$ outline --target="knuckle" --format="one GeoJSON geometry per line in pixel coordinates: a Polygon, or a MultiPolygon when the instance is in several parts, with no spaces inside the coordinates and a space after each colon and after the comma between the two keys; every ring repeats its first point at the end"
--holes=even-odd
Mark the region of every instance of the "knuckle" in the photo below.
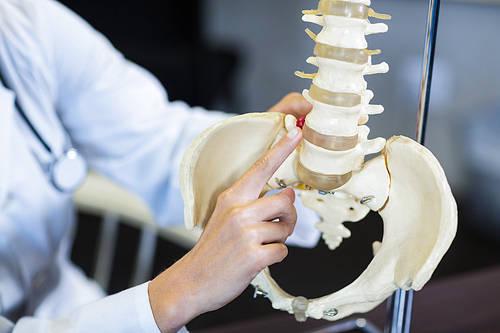
{"type": "Polygon", "coordinates": [[[288,237],[287,233],[286,235],[285,233],[281,238],[279,242],[280,243],[285,243],[288,237]]]}
{"type": "Polygon", "coordinates": [[[260,256],[257,260],[256,262],[256,266],[259,271],[261,271],[267,267],[273,264],[273,262],[269,259],[269,255],[263,251],[261,251],[261,255],[260,256]]]}
{"type": "Polygon", "coordinates": [[[241,221],[241,216],[243,215],[241,207],[234,207],[230,209],[229,214],[228,214],[231,221],[235,223],[237,223],[241,221]]]}
{"type": "Polygon", "coordinates": [[[246,240],[252,243],[258,242],[260,238],[260,234],[257,229],[253,228],[246,228],[244,232],[244,236],[246,240]]]}
{"type": "Polygon", "coordinates": [[[282,213],[286,213],[287,215],[291,215],[293,210],[295,209],[293,201],[285,194],[281,194],[276,197],[275,205],[282,213]]]}
{"type": "Polygon", "coordinates": [[[288,254],[288,247],[286,245],[282,244],[281,243],[280,250],[280,258],[279,262],[283,261],[287,256],[288,254]]]}
{"type": "Polygon", "coordinates": [[[248,209],[240,207],[234,207],[229,211],[228,216],[228,222],[232,227],[235,232],[239,234],[243,239],[247,239],[257,233],[257,230],[252,230],[254,229],[248,227],[251,220],[252,219],[251,214],[248,209]]]}
{"type": "Polygon", "coordinates": [[[280,193],[278,197],[278,201],[281,207],[288,208],[291,206],[293,206],[293,203],[290,197],[286,194],[282,192],[283,193],[280,193]]]}
{"type": "Polygon", "coordinates": [[[270,265],[281,262],[287,257],[288,253],[288,249],[286,245],[282,244],[277,244],[276,248],[271,251],[260,248],[255,248],[251,251],[250,258],[252,264],[255,268],[258,273],[270,265]]]}
{"type": "Polygon", "coordinates": [[[233,221],[236,222],[243,222],[249,220],[251,217],[251,213],[249,209],[245,207],[241,207],[237,206],[239,207],[233,207],[230,212],[230,216],[233,221]]]}
{"type": "Polygon", "coordinates": [[[283,223],[279,223],[279,231],[280,243],[284,243],[290,234],[290,227],[287,225],[283,223]]]}
{"type": "Polygon", "coordinates": [[[219,195],[217,199],[217,204],[219,205],[224,204],[229,201],[229,200],[231,196],[231,191],[232,190],[228,189],[219,194],[219,195]]]}

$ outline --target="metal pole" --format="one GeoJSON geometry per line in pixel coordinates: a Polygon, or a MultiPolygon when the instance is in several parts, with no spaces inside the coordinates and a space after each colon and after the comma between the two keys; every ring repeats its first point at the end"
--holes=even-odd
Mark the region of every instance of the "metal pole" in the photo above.
{"type": "Polygon", "coordinates": [[[427,29],[425,47],[423,63],[422,78],[420,92],[416,134],[416,140],[424,146],[425,142],[426,128],[429,109],[430,96],[435,53],[435,49],[437,34],[439,14],[440,4],[440,0],[430,0],[429,5],[429,9],[427,25],[427,29]]]}
{"type": "MultiPolygon", "coordinates": [[[[416,135],[416,140],[424,146],[425,142],[426,129],[428,116],[434,60],[440,5],[440,0],[430,0],[429,5],[423,66],[417,122],[416,135]]],[[[386,333],[410,333],[413,296],[413,290],[406,291],[400,289],[394,293],[388,304],[388,323],[385,330],[386,333]]]]}
{"type": "Polygon", "coordinates": [[[410,333],[411,319],[412,308],[413,298],[413,290],[406,291],[401,289],[398,289],[391,298],[388,303],[388,310],[387,314],[388,318],[388,322],[385,328],[385,333],[410,333]]]}

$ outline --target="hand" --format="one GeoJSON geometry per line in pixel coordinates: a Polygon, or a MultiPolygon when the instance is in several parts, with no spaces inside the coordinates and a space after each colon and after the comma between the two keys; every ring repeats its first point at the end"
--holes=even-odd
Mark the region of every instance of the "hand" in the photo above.
{"type": "Polygon", "coordinates": [[[200,314],[220,308],[241,294],[258,273],[266,267],[281,261],[287,256],[288,252],[284,242],[292,233],[295,226],[297,216],[293,203],[295,198],[293,190],[287,189],[276,195],[259,198],[262,190],[270,178],[284,161],[295,149],[302,138],[301,131],[297,128],[283,138],[257,162],[232,186],[219,196],[213,213],[200,239],[193,249],[171,267],[150,282],[148,291],[152,310],[157,324],[163,333],[174,332],[200,314]]]}
{"type": "Polygon", "coordinates": [[[291,93],[285,96],[283,99],[270,109],[269,108],[268,112],[277,112],[294,115],[298,119],[308,114],[312,110],[312,106],[301,94],[294,92],[296,93],[291,93]]]}

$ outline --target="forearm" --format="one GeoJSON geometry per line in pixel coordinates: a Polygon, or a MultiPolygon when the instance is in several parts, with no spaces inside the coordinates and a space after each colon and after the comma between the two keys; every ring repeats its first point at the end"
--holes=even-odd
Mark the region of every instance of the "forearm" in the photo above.
{"type": "Polygon", "coordinates": [[[95,332],[118,333],[152,333],[159,332],[152,313],[147,291],[147,283],[137,287],[129,289],[115,295],[109,296],[84,306],[69,316],[64,318],[52,319],[25,317],[18,321],[13,330],[13,333],[80,333],[95,332]]]}

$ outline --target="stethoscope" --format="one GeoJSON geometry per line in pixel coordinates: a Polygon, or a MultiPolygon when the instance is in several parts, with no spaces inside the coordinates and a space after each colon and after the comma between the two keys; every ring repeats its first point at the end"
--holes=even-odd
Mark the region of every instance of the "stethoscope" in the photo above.
{"type": "Polygon", "coordinates": [[[87,165],[85,160],[76,148],[70,147],[63,152],[60,156],[56,155],[51,147],[32,123],[19,102],[15,90],[10,88],[0,69],[0,83],[6,88],[14,92],[14,102],[15,108],[30,130],[45,150],[50,156],[50,160],[45,171],[50,182],[54,188],[63,193],[69,193],[73,192],[82,184],[86,177],[87,173],[87,165]]]}

